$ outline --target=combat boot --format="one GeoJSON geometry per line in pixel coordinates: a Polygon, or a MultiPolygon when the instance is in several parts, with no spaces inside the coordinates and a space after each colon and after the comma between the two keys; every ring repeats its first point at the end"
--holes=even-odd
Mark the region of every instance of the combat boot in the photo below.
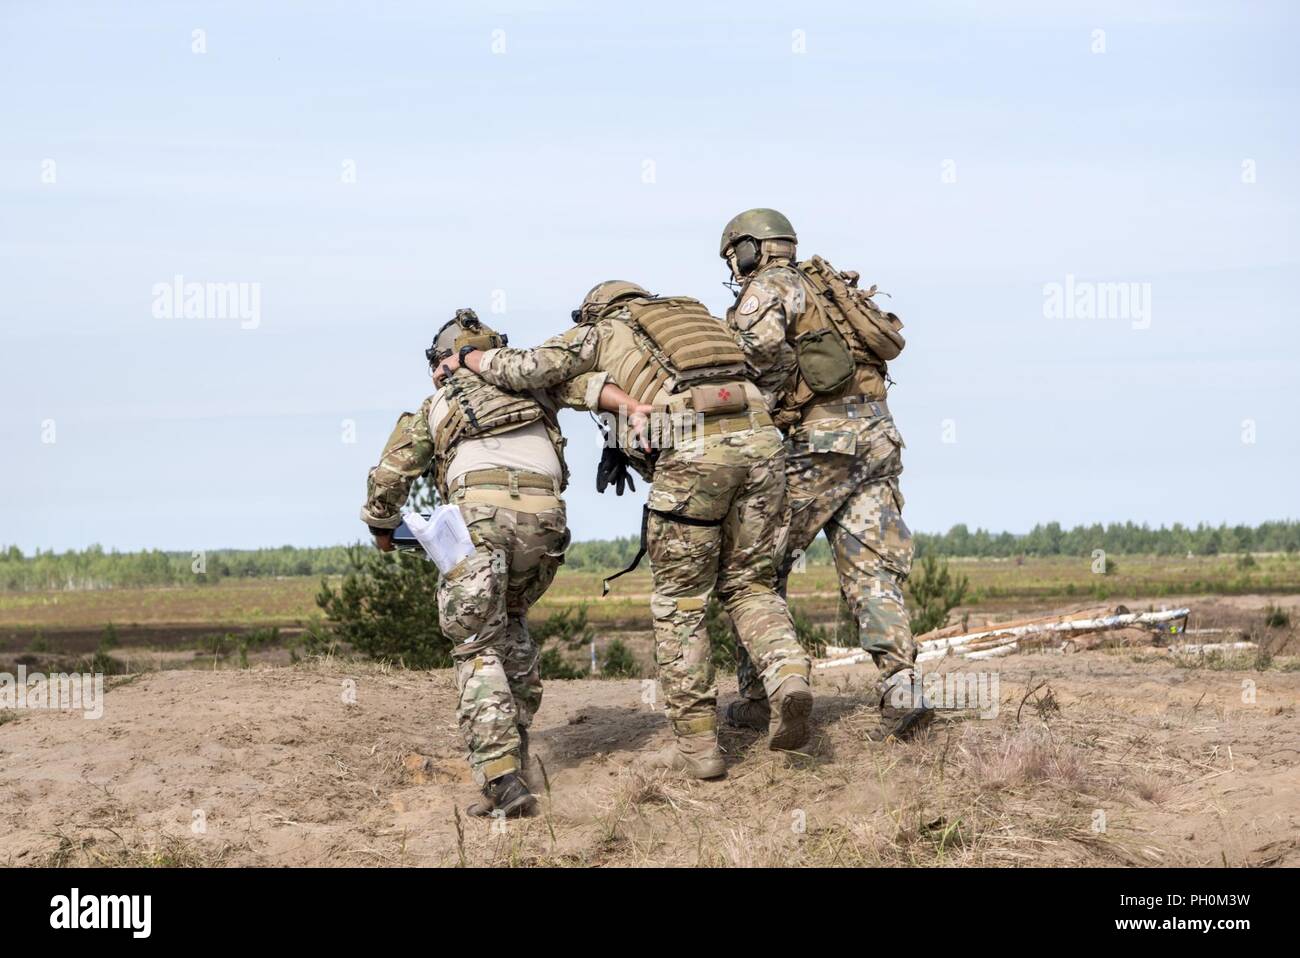
{"type": "Polygon", "coordinates": [[[530,815],[535,811],[536,800],[521,777],[514,771],[488,782],[483,789],[484,800],[472,803],[467,810],[471,816],[480,817],[499,815],[506,817],[521,817],[530,815]]]}
{"type": "Polygon", "coordinates": [[[891,737],[906,740],[930,725],[936,715],[934,709],[924,701],[923,694],[920,701],[915,701],[916,684],[912,670],[905,670],[887,678],[882,684],[880,705],[881,721],[879,728],[867,736],[878,742],[891,737]]]}
{"type": "Polygon", "coordinates": [[[703,780],[718,778],[725,774],[725,762],[715,742],[710,742],[707,748],[695,748],[687,741],[679,740],[650,755],[643,765],[648,769],[666,769],[679,772],[691,778],[703,780]]]}
{"type": "Polygon", "coordinates": [[[768,698],[759,699],[741,698],[729,704],[725,714],[727,723],[734,727],[747,728],[762,732],[767,731],[771,716],[771,708],[768,698]]]}
{"type": "Polygon", "coordinates": [[[702,780],[717,778],[725,774],[725,762],[717,744],[717,738],[713,715],[703,718],[674,723],[675,742],[648,756],[643,766],[648,769],[667,769],[682,773],[688,777],[702,780]]]}
{"type": "Polygon", "coordinates": [[[787,677],[771,697],[771,701],[777,716],[777,725],[771,730],[768,747],[773,750],[795,750],[804,746],[810,737],[811,727],[810,719],[813,703],[813,697],[808,679],[799,673],[787,677]]]}

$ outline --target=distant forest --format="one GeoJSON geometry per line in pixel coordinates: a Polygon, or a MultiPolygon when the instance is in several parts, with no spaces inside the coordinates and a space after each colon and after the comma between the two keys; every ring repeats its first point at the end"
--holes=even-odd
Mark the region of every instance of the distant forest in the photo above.
{"type": "MultiPolygon", "coordinates": [[[[201,553],[152,551],[123,553],[92,546],[81,551],[39,552],[28,557],[12,546],[0,552],[0,591],[82,589],[177,584],[202,584],[233,577],[315,576],[341,574],[350,568],[349,547],[299,548],[290,546],[252,550],[217,549],[201,553]]],[[[916,554],[952,557],[1087,556],[1099,548],[1112,555],[1210,556],[1227,553],[1300,553],[1300,521],[1276,521],[1254,526],[1175,525],[1156,529],[1132,523],[1082,526],[1067,530],[1054,522],[1035,526],[1028,534],[994,533],[959,525],[942,534],[919,533],[915,537],[916,554]]],[[[566,566],[575,570],[604,571],[627,565],[639,545],[634,537],[573,543],[566,556],[566,566]]],[[[829,546],[820,536],[808,553],[808,562],[829,562],[829,546]]]]}

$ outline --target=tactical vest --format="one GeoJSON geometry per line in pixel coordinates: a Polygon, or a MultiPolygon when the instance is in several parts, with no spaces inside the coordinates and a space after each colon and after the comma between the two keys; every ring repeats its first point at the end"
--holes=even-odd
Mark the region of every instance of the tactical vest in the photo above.
{"type": "Polygon", "coordinates": [[[710,314],[702,303],[687,297],[638,298],[618,300],[606,315],[625,309],[639,349],[617,358],[609,372],[615,382],[637,402],[651,404],[661,389],[671,394],[681,392],[693,385],[730,379],[751,379],[753,375],[740,348],[727,328],[710,314]]]}
{"type": "Polygon", "coordinates": [[[826,401],[837,397],[862,394],[883,400],[888,361],[903,351],[902,323],[895,314],[881,310],[872,299],[877,287],[866,290],[857,288],[858,273],[838,271],[818,255],[793,265],[804,286],[808,306],[787,328],[787,337],[796,350],[797,366],[781,403],[783,425],[814,400],[826,401]]]}
{"type": "Polygon", "coordinates": [[[448,412],[438,425],[433,437],[435,451],[433,473],[435,485],[444,502],[448,499],[447,471],[457,444],[462,440],[504,434],[542,420],[562,468],[561,490],[567,485],[568,472],[563,453],[564,442],[554,413],[531,395],[502,390],[467,370],[456,370],[444,385],[448,412]]]}

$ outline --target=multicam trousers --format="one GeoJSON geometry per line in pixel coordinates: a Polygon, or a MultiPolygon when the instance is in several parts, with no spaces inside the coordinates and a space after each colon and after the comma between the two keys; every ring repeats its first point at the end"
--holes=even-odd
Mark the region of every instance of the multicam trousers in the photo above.
{"type": "Polygon", "coordinates": [[[542,700],[538,648],[529,634],[526,618],[529,607],[547,590],[562,560],[569,539],[563,502],[551,499],[556,506],[532,513],[475,500],[478,488],[454,494],[477,549],[439,583],[438,600],[441,629],[453,640],[459,701],[456,713],[475,779],[480,785],[520,768],[520,728],[528,728],[542,700]]]}
{"type": "Polygon", "coordinates": [[[709,599],[716,593],[734,623],[741,643],[752,657],[764,687],[771,693],[790,674],[808,675],[811,661],[798,643],[785,601],[776,589],[777,539],[785,508],[785,458],[779,431],[770,426],[702,438],[687,446],[667,450],[657,462],[648,502],[647,541],[653,576],[651,607],[655,630],[655,656],[668,713],[678,735],[715,734],[717,693],[705,620],[709,599]]]}
{"type": "MultiPolygon", "coordinates": [[[[903,440],[889,415],[878,418],[825,418],[798,426],[790,435],[786,470],[788,509],[779,584],[784,595],[789,574],[801,570],[803,555],[821,530],[827,533],[841,590],[858,625],[858,642],[871,653],[884,678],[913,666],[916,652],[902,590],[913,561],[911,535],[902,517],[904,500],[899,488],[903,440]]],[[[765,697],[752,663],[739,656],[738,673],[742,694],[752,698],[765,697]]]]}

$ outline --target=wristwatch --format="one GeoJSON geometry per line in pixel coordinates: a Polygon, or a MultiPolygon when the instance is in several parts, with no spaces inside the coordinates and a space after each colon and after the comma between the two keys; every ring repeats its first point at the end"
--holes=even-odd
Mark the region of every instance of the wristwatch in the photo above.
{"type": "Polygon", "coordinates": [[[476,345],[466,345],[462,346],[458,353],[458,359],[461,365],[464,366],[466,355],[471,352],[479,350],[476,345]]]}

